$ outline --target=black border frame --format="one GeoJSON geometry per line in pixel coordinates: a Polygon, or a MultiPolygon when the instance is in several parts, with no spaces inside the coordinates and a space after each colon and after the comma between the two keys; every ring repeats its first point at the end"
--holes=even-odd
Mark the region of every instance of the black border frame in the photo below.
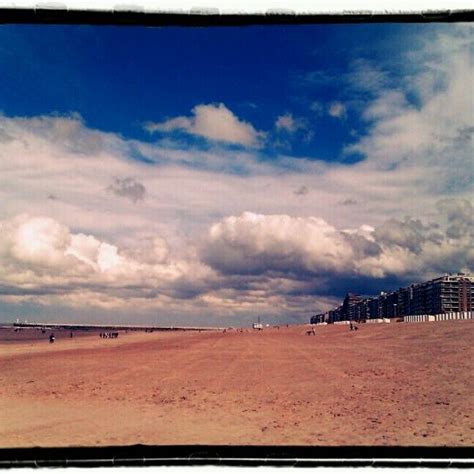
{"type": "Polygon", "coordinates": [[[0,449],[0,468],[45,467],[133,467],[166,465],[171,466],[197,466],[210,465],[237,466],[338,467],[400,467],[473,468],[472,447],[390,447],[380,446],[338,447],[334,446],[322,447],[280,446],[207,446],[203,445],[157,446],[134,445],[131,446],[95,447],[45,448],[22,448],[0,449]]]}
{"type": "Polygon", "coordinates": [[[464,10],[424,11],[417,13],[386,13],[349,12],[338,14],[316,14],[312,13],[304,14],[271,12],[259,14],[221,14],[213,11],[198,13],[191,11],[190,13],[150,12],[130,10],[107,11],[101,10],[80,10],[37,8],[0,8],[0,24],[14,23],[19,24],[76,24],[99,25],[132,26],[179,26],[194,27],[227,26],[272,25],[288,25],[340,23],[423,23],[440,22],[447,23],[472,21],[474,17],[474,10],[464,10]]]}
{"type": "MultiPolygon", "coordinates": [[[[401,467],[474,468],[474,447],[378,446],[217,446],[200,445],[152,446],[138,445],[95,447],[0,448],[0,468],[63,467],[103,467],[120,466],[124,467],[159,466],[195,466],[212,465],[235,466],[354,467],[401,467]]],[[[470,22],[474,20],[474,10],[434,11],[388,14],[357,12],[334,14],[301,14],[287,13],[237,14],[219,14],[214,11],[204,12],[176,13],[133,11],[106,11],[35,8],[0,8],[0,24],[86,25],[133,26],[171,26],[192,27],[272,25],[328,24],[470,22]]]]}

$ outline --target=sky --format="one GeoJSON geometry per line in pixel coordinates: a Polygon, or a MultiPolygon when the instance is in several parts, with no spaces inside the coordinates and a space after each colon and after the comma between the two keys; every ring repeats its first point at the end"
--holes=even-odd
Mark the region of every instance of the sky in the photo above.
{"type": "Polygon", "coordinates": [[[217,326],[248,325],[259,317],[267,323],[306,323],[311,315],[337,306],[347,292],[373,295],[449,273],[474,271],[473,157],[474,105],[473,27],[469,24],[392,24],[388,23],[194,28],[163,27],[157,28],[36,25],[0,25],[0,322],[29,321],[217,326]]]}

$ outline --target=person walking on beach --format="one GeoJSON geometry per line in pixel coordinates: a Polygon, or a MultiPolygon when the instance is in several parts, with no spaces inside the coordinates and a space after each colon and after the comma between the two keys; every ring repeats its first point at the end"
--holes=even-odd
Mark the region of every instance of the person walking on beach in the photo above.
{"type": "Polygon", "coordinates": [[[55,338],[54,334],[51,334],[49,338],[49,342],[52,343],[54,343],[55,339],[55,338]]]}

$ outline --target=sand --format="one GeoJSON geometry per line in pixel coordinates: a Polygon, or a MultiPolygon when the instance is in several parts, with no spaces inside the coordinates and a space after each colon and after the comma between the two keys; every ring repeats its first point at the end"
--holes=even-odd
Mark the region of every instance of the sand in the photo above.
{"type": "Polygon", "coordinates": [[[432,323],[361,324],[358,332],[350,332],[347,326],[318,326],[315,336],[306,336],[304,326],[272,328],[259,331],[216,333],[205,332],[127,333],[114,340],[102,340],[95,334],[69,338],[69,331],[59,334],[55,344],[48,344],[47,335],[29,337],[22,335],[16,343],[8,331],[0,331],[0,447],[97,446],[142,444],[155,445],[199,444],[206,445],[269,445],[474,446],[474,404],[473,363],[474,321],[447,321],[432,323]]]}

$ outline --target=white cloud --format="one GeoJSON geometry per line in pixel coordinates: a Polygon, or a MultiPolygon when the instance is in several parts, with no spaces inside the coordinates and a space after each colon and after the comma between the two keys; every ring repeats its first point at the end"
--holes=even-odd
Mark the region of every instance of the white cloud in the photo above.
{"type": "Polygon", "coordinates": [[[464,58],[451,58],[451,72],[446,86],[421,104],[417,109],[405,103],[399,94],[386,95],[391,100],[396,100],[396,105],[392,104],[389,113],[385,97],[380,98],[366,110],[365,116],[375,119],[368,135],[348,149],[361,153],[367,157],[367,163],[371,163],[373,168],[386,169],[398,169],[398,173],[404,173],[407,177],[419,174],[421,178],[417,188],[419,192],[429,187],[431,193],[437,192],[441,194],[467,191],[473,181],[472,152],[472,134],[474,130],[474,96],[466,93],[474,79],[474,69],[471,62],[464,58]]]}
{"type": "Polygon", "coordinates": [[[362,115],[365,120],[378,120],[385,119],[396,116],[410,109],[410,107],[403,92],[398,90],[390,90],[385,92],[378,97],[364,110],[362,115]]]}
{"type": "Polygon", "coordinates": [[[307,128],[307,126],[304,120],[300,118],[296,118],[290,113],[285,113],[285,114],[278,116],[276,121],[275,126],[278,131],[284,131],[291,134],[299,130],[303,130],[307,128]]]}
{"type": "MultiPolygon", "coordinates": [[[[379,279],[392,275],[401,278],[423,278],[440,272],[474,268],[473,233],[465,228],[454,238],[444,230],[436,230],[418,220],[410,219],[403,221],[392,219],[375,228],[365,225],[355,229],[339,230],[322,219],[314,217],[301,218],[284,215],[262,215],[246,212],[238,216],[231,216],[211,226],[203,254],[204,261],[223,274],[248,275],[285,275],[292,280],[304,280],[310,277],[345,278],[362,277],[379,279]]],[[[464,203],[459,201],[458,208],[464,203]]]]}
{"type": "Polygon", "coordinates": [[[335,102],[331,103],[328,109],[328,114],[332,117],[340,119],[344,119],[347,115],[346,106],[340,102],[335,102]]]}
{"type": "Polygon", "coordinates": [[[294,132],[296,130],[295,125],[295,121],[292,115],[293,114],[288,114],[290,113],[278,116],[277,121],[276,119],[275,125],[278,130],[285,130],[290,133],[294,132]]]}
{"type": "MultiPolygon", "coordinates": [[[[95,236],[71,232],[69,228],[51,218],[24,214],[0,222],[0,286],[10,288],[10,292],[18,296],[22,293],[27,299],[33,295],[44,302],[47,297],[53,295],[57,299],[62,294],[66,297],[73,294],[76,304],[92,305],[91,294],[107,301],[109,306],[115,301],[118,305],[125,304],[131,300],[146,302],[152,307],[158,303],[162,297],[182,299],[193,293],[198,294],[206,289],[207,281],[212,280],[212,272],[196,261],[169,258],[169,248],[166,241],[160,235],[153,238],[151,251],[129,256],[114,244],[101,240],[95,236]]],[[[3,293],[8,295],[8,291],[4,289],[3,293]]]]}
{"type": "Polygon", "coordinates": [[[285,215],[261,215],[245,211],[240,217],[231,216],[212,226],[209,233],[209,240],[205,252],[206,261],[219,270],[232,273],[264,273],[268,271],[281,271],[285,273],[293,270],[302,271],[323,272],[329,270],[341,271],[346,268],[352,254],[350,248],[336,229],[320,218],[295,218],[285,215]]]}
{"type": "Polygon", "coordinates": [[[61,264],[64,257],[65,249],[70,245],[70,236],[67,228],[51,219],[38,217],[30,219],[21,215],[14,223],[6,223],[2,228],[8,242],[11,246],[11,255],[21,262],[37,266],[53,266],[61,264]]]}
{"type": "Polygon", "coordinates": [[[258,131],[249,123],[241,120],[230,110],[222,103],[217,105],[209,104],[203,104],[195,106],[192,110],[193,115],[190,117],[178,117],[170,119],[160,123],[151,123],[147,124],[146,129],[151,132],[169,132],[175,130],[181,130],[191,134],[204,137],[211,140],[233,143],[253,147],[260,147],[265,135],[263,132],[258,131]]]}
{"type": "Polygon", "coordinates": [[[70,236],[70,244],[68,248],[64,250],[64,255],[72,255],[81,261],[89,265],[96,271],[100,271],[99,260],[100,262],[99,254],[102,243],[92,235],[87,235],[81,233],[70,236]]]}

